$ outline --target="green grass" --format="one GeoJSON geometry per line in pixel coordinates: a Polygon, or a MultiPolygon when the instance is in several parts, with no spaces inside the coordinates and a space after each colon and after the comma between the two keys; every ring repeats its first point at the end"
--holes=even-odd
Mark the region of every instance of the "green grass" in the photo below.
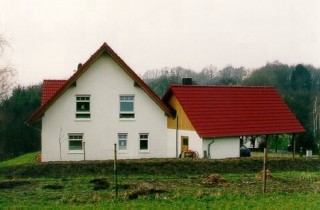
{"type": "Polygon", "coordinates": [[[152,208],[159,209],[218,209],[245,209],[249,208],[262,209],[317,209],[320,202],[320,187],[319,178],[312,180],[300,178],[306,176],[319,177],[320,172],[309,174],[298,172],[294,172],[286,173],[283,172],[279,173],[274,173],[272,178],[267,181],[267,192],[263,195],[261,180],[257,179],[255,174],[220,174],[227,182],[223,184],[218,184],[208,187],[202,184],[205,178],[201,175],[197,176],[186,176],[182,178],[178,176],[119,176],[119,182],[120,186],[127,186],[127,188],[120,188],[118,194],[118,199],[115,198],[115,185],[113,176],[103,177],[110,181],[111,186],[103,190],[94,190],[93,185],[90,181],[100,177],[90,176],[83,176],[71,178],[37,178],[19,179],[14,181],[24,181],[25,183],[21,185],[17,185],[12,188],[0,190],[0,208],[96,208],[119,209],[148,209],[152,208]],[[141,189],[149,189],[149,191],[139,194],[137,198],[130,199],[129,195],[141,189]],[[47,189],[46,186],[62,186],[62,189],[47,189]],[[158,193],[152,193],[151,189],[163,190],[158,193]]]}
{"type": "Polygon", "coordinates": [[[36,155],[40,152],[33,152],[35,153],[30,153],[20,156],[16,158],[1,162],[0,163],[0,168],[8,167],[11,166],[15,166],[24,164],[28,164],[35,163],[36,159],[36,155]]]}
{"type": "Polygon", "coordinates": [[[272,177],[268,178],[266,194],[262,193],[262,180],[257,176],[262,167],[261,158],[247,158],[220,160],[184,159],[157,159],[121,160],[118,165],[119,173],[118,181],[119,185],[118,198],[115,197],[115,180],[113,174],[113,161],[64,162],[48,163],[35,163],[36,152],[11,160],[0,163],[0,209],[6,208],[59,209],[103,209],[221,209],[317,209],[320,204],[320,158],[270,158],[268,167],[272,173],[272,177]],[[208,186],[204,184],[208,175],[216,172],[227,182],[215,183],[208,186]],[[97,190],[91,180],[105,178],[110,185],[97,190]]]}

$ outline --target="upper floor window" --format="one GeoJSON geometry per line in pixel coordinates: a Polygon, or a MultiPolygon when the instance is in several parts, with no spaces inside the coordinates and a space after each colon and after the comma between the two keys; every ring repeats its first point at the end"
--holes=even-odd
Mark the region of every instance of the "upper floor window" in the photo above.
{"type": "Polygon", "coordinates": [[[91,115],[90,112],[90,95],[77,95],[76,98],[76,118],[79,119],[89,119],[91,115]]]}
{"type": "Polygon", "coordinates": [[[134,107],[134,95],[123,95],[121,96],[120,97],[120,112],[119,117],[122,119],[131,119],[135,118],[134,107]]]}

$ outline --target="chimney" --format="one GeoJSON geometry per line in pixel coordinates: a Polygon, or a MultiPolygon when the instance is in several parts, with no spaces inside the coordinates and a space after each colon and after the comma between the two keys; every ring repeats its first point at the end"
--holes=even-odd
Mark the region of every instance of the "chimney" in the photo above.
{"type": "Polygon", "coordinates": [[[79,63],[78,65],[78,69],[76,70],[78,70],[82,67],[82,63],[79,63]]]}
{"type": "Polygon", "coordinates": [[[182,85],[192,85],[192,78],[182,78],[182,85]]]}

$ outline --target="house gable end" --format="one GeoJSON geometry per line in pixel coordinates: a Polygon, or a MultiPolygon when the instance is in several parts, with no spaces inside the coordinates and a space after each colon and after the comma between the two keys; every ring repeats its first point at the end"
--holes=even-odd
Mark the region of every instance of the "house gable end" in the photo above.
{"type": "Polygon", "coordinates": [[[50,98],[35,112],[33,114],[25,123],[30,124],[40,119],[48,108],[71,86],[73,86],[75,83],[90,67],[92,65],[105,53],[109,55],[120,67],[123,70],[132,78],[136,87],[140,87],[160,108],[164,111],[166,115],[171,116],[173,115],[173,110],[169,107],[164,104],[161,100],[142,80],[109,46],[105,42],[83,65],[79,64],[79,69],[59,88],[51,98],[50,98]]]}

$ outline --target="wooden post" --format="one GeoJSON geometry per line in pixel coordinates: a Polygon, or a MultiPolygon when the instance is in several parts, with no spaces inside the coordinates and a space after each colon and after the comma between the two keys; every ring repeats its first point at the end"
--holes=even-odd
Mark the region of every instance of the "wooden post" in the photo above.
{"type": "Polygon", "coordinates": [[[275,153],[278,153],[278,146],[279,134],[277,134],[273,136],[276,138],[276,144],[275,153]]]}
{"type": "Polygon", "coordinates": [[[266,155],[267,151],[266,153],[266,148],[264,148],[264,152],[263,167],[263,193],[267,192],[266,191],[266,155]]]}
{"type": "Polygon", "coordinates": [[[85,141],[82,142],[83,145],[83,149],[84,153],[83,151],[84,160],[85,162],[86,158],[86,154],[85,145],[85,141]]]}
{"type": "Polygon", "coordinates": [[[293,150],[293,158],[295,158],[296,145],[295,134],[292,134],[293,150]]]}
{"type": "Polygon", "coordinates": [[[267,173],[266,174],[267,166],[267,156],[268,140],[268,135],[266,135],[266,140],[264,150],[263,168],[263,193],[267,192],[266,191],[266,187],[267,173]]]}
{"type": "Polygon", "coordinates": [[[117,144],[114,144],[114,170],[115,186],[115,196],[117,200],[118,197],[118,184],[117,169],[117,144]]]}

